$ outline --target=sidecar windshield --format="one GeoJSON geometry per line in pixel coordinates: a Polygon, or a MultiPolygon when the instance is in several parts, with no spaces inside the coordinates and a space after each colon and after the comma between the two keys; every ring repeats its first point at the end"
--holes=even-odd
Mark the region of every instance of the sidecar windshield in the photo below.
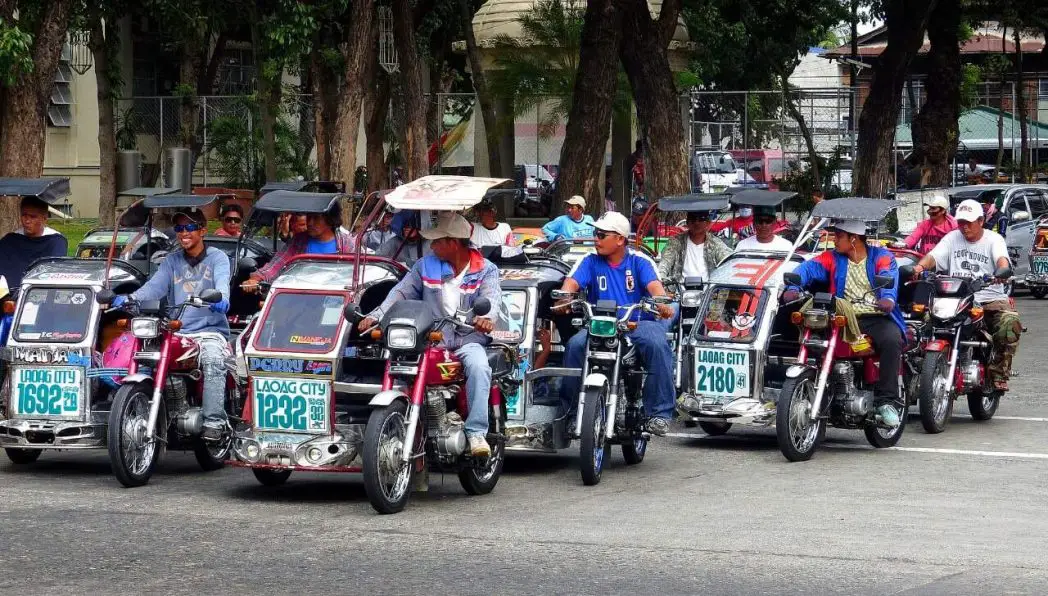
{"type": "Polygon", "coordinates": [[[755,288],[722,286],[713,288],[708,299],[703,305],[702,310],[696,318],[692,337],[702,340],[740,342],[749,343],[755,339],[760,325],[760,319],[766,305],[767,298],[772,292],[755,288]]]}
{"type": "Polygon", "coordinates": [[[496,318],[495,327],[490,336],[497,341],[511,343],[517,343],[523,339],[525,327],[527,323],[527,292],[523,290],[504,290],[502,294],[501,310],[496,318]]]}
{"type": "Polygon", "coordinates": [[[62,343],[78,343],[84,339],[88,328],[93,302],[93,293],[89,288],[69,287],[56,288],[34,287],[28,291],[20,302],[20,309],[14,327],[14,338],[21,342],[62,343]]]}
{"type": "Polygon", "coordinates": [[[345,297],[341,294],[329,294],[286,291],[281,291],[270,299],[254,341],[255,349],[270,351],[324,353],[333,349],[342,326],[345,297]]]}

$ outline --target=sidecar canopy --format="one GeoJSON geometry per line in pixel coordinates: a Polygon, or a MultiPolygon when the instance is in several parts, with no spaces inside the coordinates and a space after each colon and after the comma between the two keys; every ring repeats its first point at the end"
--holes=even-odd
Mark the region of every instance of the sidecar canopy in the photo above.
{"type": "Polygon", "coordinates": [[[70,195],[69,177],[48,177],[46,178],[0,178],[0,195],[5,196],[33,197],[41,200],[49,204],[53,204],[70,195]]]}
{"type": "Polygon", "coordinates": [[[215,201],[221,195],[200,195],[178,194],[170,194],[162,195],[154,194],[143,199],[142,204],[146,209],[168,209],[191,208],[201,208],[215,201]]]}
{"type": "Polygon", "coordinates": [[[749,188],[745,188],[733,192],[729,192],[729,201],[732,206],[772,207],[777,208],[784,202],[797,196],[798,192],[788,191],[773,191],[749,188]]]}
{"type": "Polygon", "coordinates": [[[729,195],[725,194],[689,194],[678,196],[670,196],[662,198],[658,201],[658,209],[665,212],[675,212],[679,211],[683,212],[723,210],[729,207],[729,195]]]}
{"type": "Polygon", "coordinates": [[[399,209],[446,211],[460,211],[470,208],[479,203],[486,197],[492,198],[496,196],[487,194],[496,187],[513,181],[502,178],[486,178],[466,176],[433,175],[422,177],[402,185],[385,194],[385,203],[399,209]]]}
{"type": "Polygon", "coordinates": [[[266,183],[259,191],[259,197],[274,191],[310,192],[315,193],[334,193],[345,194],[346,186],[344,182],[322,181],[311,181],[298,180],[294,181],[271,181],[266,183]]]}
{"type": "Polygon", "coordinates": [[[816,217],[846,220],[860,220],[866,222],[880,221],[886,217],[892,210],[904,206],[904,202],[892,200],[854,197],[849,197],[823,201],[814,206],[810,217],[816,217]]]}

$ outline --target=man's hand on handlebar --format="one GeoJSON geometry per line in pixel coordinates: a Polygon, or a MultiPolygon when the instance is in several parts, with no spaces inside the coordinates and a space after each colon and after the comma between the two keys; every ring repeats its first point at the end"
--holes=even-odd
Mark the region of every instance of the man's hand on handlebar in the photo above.
{"type": "Polygon", "coordinates": [[[672,307],[667,304],[660,303],[656,304],[656,308],[660,317],[664,319],[671,319],[674,315],[674,311],[672,307]]]}
{"type": "Polygon", "coordinates": [[[260,286],[260,279],[252,277],[242,283],[241,287],[244,292],[251,293],[255,293],[259,292],[260,286]]]}
{"type": "Polygon", "coordinates": [[[376,318],[370,317],[363,317],[359,322],[357,326],[358,332],[363,332],[368,329],[375,326],[378,322],[376,318]]]}
{"type": "Polygon", "coordinates": [[[801,293],[797,290],[793,289],[789,289],[784,291],[782,295],[781,301],[785,304],[794,302],[800,299],[801,293]]]}
{"type": "Polygon", "coordinates": [[[488,334],[494,329],[494,322],[492,319],[485,317],[478,317],[473,320],[473,326],[476,331],[483,334],[488,334]]]}

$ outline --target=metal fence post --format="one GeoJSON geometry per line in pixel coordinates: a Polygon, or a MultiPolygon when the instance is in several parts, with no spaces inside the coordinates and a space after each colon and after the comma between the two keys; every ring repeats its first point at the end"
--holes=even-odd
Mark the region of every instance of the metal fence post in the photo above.
{"type": "Polygon", "coordinates": [[[159,104],[159,146],[160,152],[158,157],[159,165],[159,176],[162,186],[165,174],[164,167],[163,151],[164,147],[164,105],[163,98],[159,97],[158,96],[157,101],[159,104]]]}
{"type": "Polygon", "coordinates": [[[203,144],[202,149],[203,155],[199,156],[202,160],[203,176],[203,184],[206,188],[208,184],[208,139],[207,135],[208,131],[207,104],[207,97],[202,97],[203,119],[202,117],[203,135],[203,144]]]}

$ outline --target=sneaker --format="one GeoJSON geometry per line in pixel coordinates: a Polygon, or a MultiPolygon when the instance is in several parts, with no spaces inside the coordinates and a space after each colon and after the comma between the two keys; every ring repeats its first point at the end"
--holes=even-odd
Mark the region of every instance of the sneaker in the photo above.
{"type": "Polygon", "coordinates": [[[669,427],[669,420],[662,418],[650,418],[645,425],[645,430],[651,434],[657,436],[664,436],[668,433],[669,427]]]}
{"type": "Polygon", "coordinates": [[[490,447],[485,438],[480,435],[471,435],[469,438],[469,444],[471,455],[475,457],[489,457],[491,453],[490,447]]]}
{"type": "Polygon", "coordinates": [[[202,431],[202,438],[207,441],[221,441],[223,437],[225,427],[221,423],[215,422],[205,422],[202,431]]]}
{"type": "Polygon", "coordinates": [[[902,423],[895,408],[890,405],[886,404],[878,407],[877,410],[883,424],[884,425],[890,428],[896,428],[902,423]]]}
{"type": "Polygon", "coordinates": [[[701,403],[696,397],[690,395],[686,396],[681,396],[678,400],[678,405],[680,409],[691,412],[697,412],[701,410],[701,403]]]}

